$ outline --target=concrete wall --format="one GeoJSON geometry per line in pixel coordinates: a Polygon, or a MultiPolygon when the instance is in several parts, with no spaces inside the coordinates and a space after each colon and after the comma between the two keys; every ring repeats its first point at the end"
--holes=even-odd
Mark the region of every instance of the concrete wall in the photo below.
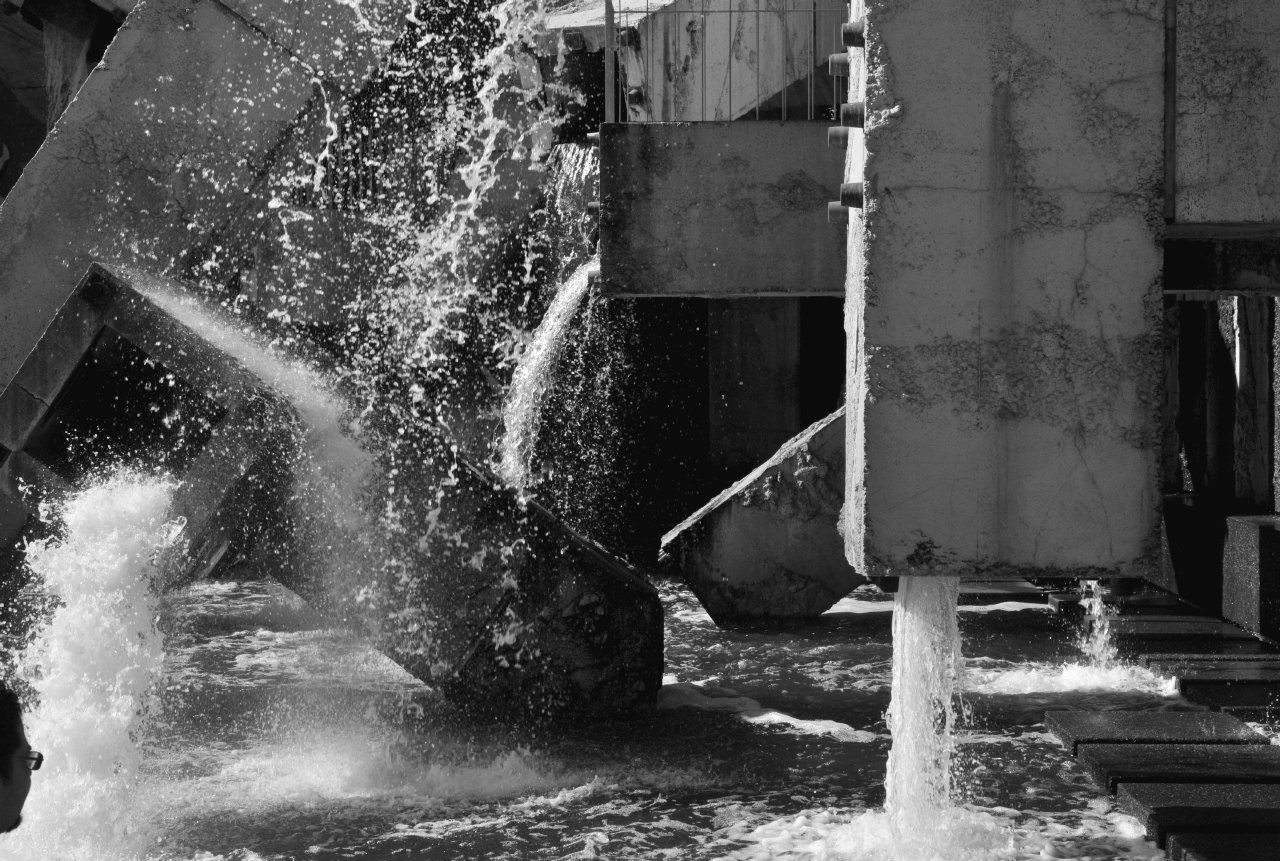
{"type": "Polygon", "coordinates": [[[813,123],[616,124],[602,127],[601,162],[601,270],[604,287],[615,295],[685,296],[842,295],[845,265],[842,230],[826,221],[826,203],[839,183],[842,152],[827,148],[824,128],[813,123]]]}
{"type": "Polygon", "coordinates": [[[219,234],[246,212],[263,207],[257,186],[285,134],[307,109],[320,113],[362,82],[401,25],[403,4],[395,0],[357,4],[236,0],[153,0],[132,12],[105,56],[0,207],[0,384],[8,381],[93,258],[179,275],[195,249],[218,243],[219,234]]]}
{"type": "Polygon", "coordinates": [[[1233,0],[1225,3],[1200,0],[1177,0],[1177,97],[1176,220],[1187,222],[1244,221],[1280,221],[1280,140],[1273,124],[1280,113],[1280,55],[1275,48],[1280,35],[1280,5],[1268,0],[1233,0]]]}
{"type": "Polygon", "coordinates": [[[1099,0],[1086,4],[1032,4],[1001,0],[867,0],[865,155],[851,147],[847,179],[866,181],[865,223],[851,222],[848,298],[850,432],[846,524],[850,561],[865,574],[970,574],[1003,570],[1059,574],[1150,573],[1158,562],[1158,464],[1161,422],[1160,256],[1163,102],[1163,4],[1152,0],[1099,0]]]}

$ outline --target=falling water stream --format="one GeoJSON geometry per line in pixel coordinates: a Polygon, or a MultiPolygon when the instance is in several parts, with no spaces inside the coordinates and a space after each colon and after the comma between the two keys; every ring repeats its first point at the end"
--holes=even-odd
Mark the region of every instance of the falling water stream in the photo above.
{"type": "Polygon", "coordinates": [[[532,481],[532,466],[542,410],[547,392],[552,384],[558,358],[570,325],[590,287],[590,273],[597,263],[594,258],[581,266],[558,288],[552,301],[514,373],[503,411],[504,433],[500,446],[499,473],[508,483],[520,489],[528,488],[532,481]]]}

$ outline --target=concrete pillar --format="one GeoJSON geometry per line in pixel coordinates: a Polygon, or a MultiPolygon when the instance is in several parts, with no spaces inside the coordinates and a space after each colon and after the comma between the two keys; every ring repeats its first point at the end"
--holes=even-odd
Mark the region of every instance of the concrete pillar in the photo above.
{"type": "Polygon", "coordinates": [[[1002,0],[866,0],[866,135],[850,147],[845,180],[864,182],[865,210],[851,221],[847,301],[849,428],[846,504],[847,552],[856,569],[871,575],[970,574],[1002,571],[1073,576],[1153,573],[1157,562],[1161,420],[1160,253],[1164,47],[1163,5],[1106,0],[1091,4],[1031,4],[1002,0]]]}

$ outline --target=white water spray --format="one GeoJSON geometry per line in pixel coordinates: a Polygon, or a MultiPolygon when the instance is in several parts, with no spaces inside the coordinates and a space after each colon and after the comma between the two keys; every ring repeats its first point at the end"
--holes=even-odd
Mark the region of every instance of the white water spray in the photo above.
{"type": "Polygon", "coordinates": [[[579,268],[561,285],[537,330],[530,345],[515,371],[503,411],[504,435],[501,442],[499,472],[504,479],[517,488],[527,489],[532,482],[532,463],[545,396],[553,380],[556,364],[562,350],[569,326],[590,285],[589,272],[597,264],[595,258],[579,268]]]}
{"type": "Polygon", "coordinates": [[[130,851],[142,838],[128,827],[129,794],[137,780],[141,758],[136,742],[150,691],[160,678],[164,656],[162,638],[155,628],[157,600],[151,589],[157,555],[173,543],[181,528],[165,520],[174,484],[125,473],[71,497],[60,510],[66,538],[33,543],[27,559],[38,582],[62,603],[22,659],[20,671],[32,682],[40,702],[25,720],[31,745],[46,754],[45,766],[34,778],[21,829],[5,839],[5,850],[15,858],[99,858],[130,851]]]}
{"type": "Polygon", "coordinates": [[[1085,627],[1081,634],[1080,645],[1093,668],[1104,671],[1112,669],[1118,662],[1118,650],[1111,635],[1109,620],[1109,612],[1104,602],[1101,582],[1097,580],[1087,580],[1080,583],[1083,591],[1081,606],[1085,614],[1085,627]]]}

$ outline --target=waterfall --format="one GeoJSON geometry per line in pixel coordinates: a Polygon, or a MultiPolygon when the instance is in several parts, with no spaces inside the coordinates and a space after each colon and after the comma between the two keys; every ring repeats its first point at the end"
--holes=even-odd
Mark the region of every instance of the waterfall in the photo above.
{"type": "Polygon", "coordinates": [[[499,474],[516,488],[527,489],[532,483],[532,463],[545,396],[552,383],[557,363],[571,322],[590,286],[589,274],[596,264],[594,259],[579,267],[560,287],[515,371],[503,410],[504,432],[500,445],[499,474]]]}
{"type": "Polygon", "coordinates": [[[886,775],[886,808],[897,859],[932,858],[947,826],[951,789],[951,762],[954,745],[954,700],[961,668],[960,641],[957,622],[958,578],[903,577],[897,592],[893,618],[893,655],[892,688],[888,719],[892,740],[886,775]]]}

